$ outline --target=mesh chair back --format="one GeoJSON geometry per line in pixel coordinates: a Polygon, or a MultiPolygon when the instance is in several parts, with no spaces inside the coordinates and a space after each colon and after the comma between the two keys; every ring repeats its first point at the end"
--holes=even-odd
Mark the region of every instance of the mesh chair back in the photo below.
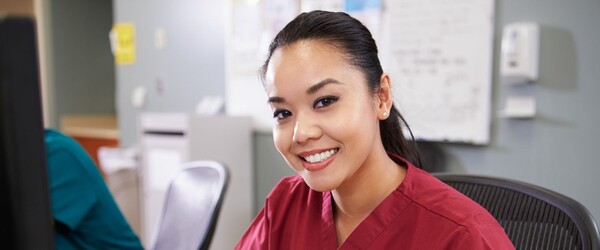
{"type": "Polygon", "coordinates": [[[184,164],[183,169],[171,182],[165,196],[165,200],[151,249],[208,249],[215,229],[221,205],[228,182],[229,175],[225,166],[213,161],[197,161],[184,164]]]}
{"type": "Polygon", "coordinates": [[[599,249],[599,239],[598,228],[589,211],[575,200],[547,189],[521,182],[500,178],[466,175],[442,174],[435,174],[436,177],[481,205],[485,208],[498,220],[517,249],[599,249]]]}

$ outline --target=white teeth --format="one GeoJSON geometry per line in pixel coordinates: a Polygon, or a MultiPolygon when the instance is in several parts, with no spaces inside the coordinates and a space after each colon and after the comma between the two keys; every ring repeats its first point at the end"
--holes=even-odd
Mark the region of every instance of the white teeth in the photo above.
{"type": "Polygon", "coordinates": [[[305,157],[304,158],[306,161],[312,163],[321,162],[329,158],[337,152],[337,149],[332,149],[327,151],[315,154],[305,157]]]}

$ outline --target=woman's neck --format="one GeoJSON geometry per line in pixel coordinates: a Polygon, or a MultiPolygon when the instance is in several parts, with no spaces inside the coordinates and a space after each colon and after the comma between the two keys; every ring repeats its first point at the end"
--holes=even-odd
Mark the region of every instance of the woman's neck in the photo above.
{"type": "Polygon", "coordinates": [[[390,158],[384,150],[376,150],[381,151],[370,156],[354,175],[341,186],[331,192],[334,203],[333,209],[334,219],[338,241],[338,245],[341,245],[352,231],[390,194],[400,185],[406,173],[406,169],[399,166],[390,158]]]}

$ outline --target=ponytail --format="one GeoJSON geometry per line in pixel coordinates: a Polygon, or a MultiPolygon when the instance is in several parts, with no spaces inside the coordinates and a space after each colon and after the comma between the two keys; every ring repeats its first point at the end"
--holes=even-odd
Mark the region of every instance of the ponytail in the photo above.
{"type": "MultiPolygon", "coordinates": [[[[380,134],[384,147],[386,151],[402,157],[420,169],[423,166],[418,148],[410,127],[405,120],[396,107],[393,104],[390,111],[390,116],[385,120],[379,121],[380,134]],[[410,144],[404,135],[403,126],[405,126],[411,137],[410,144]]],[[[399,164],[404,164],[401,162],[395,162],[399,164]]]]}

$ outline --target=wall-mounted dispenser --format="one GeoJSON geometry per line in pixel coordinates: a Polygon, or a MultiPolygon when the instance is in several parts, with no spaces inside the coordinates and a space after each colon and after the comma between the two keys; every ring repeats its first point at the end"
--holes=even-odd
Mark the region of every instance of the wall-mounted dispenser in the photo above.
{"type": "Polygon", "coordinates": [[[500,67],[501,81],[505,83],[514,84],[519,84],[537,81],[539,76],[539,26],[537,23],[525,22],[520,23],[511,23],[504,26],[501,47],[501,56],[500,67]]]}

